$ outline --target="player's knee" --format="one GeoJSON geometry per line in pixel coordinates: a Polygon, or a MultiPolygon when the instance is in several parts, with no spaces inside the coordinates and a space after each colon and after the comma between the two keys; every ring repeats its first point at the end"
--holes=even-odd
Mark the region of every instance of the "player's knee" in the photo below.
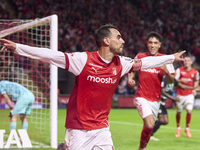
{"type": "Polygon", "coordinates": [[[21,114],[20,117],[21,121],[24,121],[22,122],[27,121],[27,116],[23,114],[21,114]]]}
{"type": "Polygon", "coordinates": [[[187,112],[187,114],[191,114],[192,112],[193,111],[188,109],[187,112]]]}
{"type": "Polygon", "coordinates": [[[167,125],[168,123],[168,119],[166,118],[162,118],[164,119],[160,119],[159,121],[161,125],[167,125]]]}
{"type": "Polygon", "coordinates": [[[177,111],[176,115],[178,116],[181,115],[181,111],[177,111]]]}
{"type": "Polygon", "coordinates": [[[154,122],[148,122],[150,123],[146,123],[145,126],[148,128],[154,128],[154,124],[155,126],[154,122]]]}
{"type": "Polygon", "coordinates": [[[168,120],[166,120],[161,124],[166,125],[168,124],[168,120]]]}
{"type": "Polygon", "coordinates": [[[144,123],[144,127],[145,126],[148,128],[154,128],[155,122],[153,116],[154,115],[150,115],[148,116],[143,119],[144,123]]]}
{"type": "Polygon", "coordinates": [[[19,115],[17,113],[15,116],[14,114],[10,120],[12,121],[10,122],[16,122],[19,115]]]}

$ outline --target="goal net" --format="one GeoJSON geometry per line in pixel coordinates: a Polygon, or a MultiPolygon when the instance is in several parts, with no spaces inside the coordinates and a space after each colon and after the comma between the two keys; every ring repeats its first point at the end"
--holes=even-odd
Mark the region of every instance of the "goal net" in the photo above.
{"type": "MultiPolygon", "coordinates": [[[[28,128],[27,132],[30,139],[33,147],[48,147],[57,148],[57,67],[54,66],[47,63],[42,62],[42,60],[36,60],[15,54],[13,51],[8,50],[7,52],[1,52],[0,57],[0,76],[1,80],[6,80],[16,82],[24,86],[30,90],[35,96],[35,102],[32,108],[31,115],[28,116],[28,128]]],[[[57,43],[58,39],[57,34],[58,22],[57,15],[53,15],[45,18],[30,20],[0,20],[0,38],[3,38],[11,40],[17,43],[25,44],[30,46],[50,48],[50,49],[57,50],[57,43]]],[[[7,138],[8,140],[10,129],[10,119],[8,116],[10,112],[8,105],[5,102],[4,98],[0,95],[0,129],[5,129],[4,140],[4,146],[6,143],[7,138]]],[[[17,121],[17,129],[21,129],[20,116],[17,121]]],[[[1,43],[1,47],[3,46],[1,43]]]]}

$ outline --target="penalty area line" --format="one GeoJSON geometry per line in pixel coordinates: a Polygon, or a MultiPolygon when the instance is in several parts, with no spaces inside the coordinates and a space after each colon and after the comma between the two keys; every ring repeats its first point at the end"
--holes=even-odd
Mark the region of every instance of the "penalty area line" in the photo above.
{"type": "MultiPolygon", "coordinates": [[[[128,125],[137,126],[143,126],[143,124],[139,124],[135,123],[125,122],[113,121],[109,121],[109,123],[113,124],[111,123],[118,124],[128,125]]],[[[178,129],[176,127],[172,127],[164,126],[161,125],[161,128],[171,129],[175,130],[173,129],[178,129]]],[[[195,131],[200,132],[200,129],[191,129],[190,127],[190,131],[195,131]]]]}

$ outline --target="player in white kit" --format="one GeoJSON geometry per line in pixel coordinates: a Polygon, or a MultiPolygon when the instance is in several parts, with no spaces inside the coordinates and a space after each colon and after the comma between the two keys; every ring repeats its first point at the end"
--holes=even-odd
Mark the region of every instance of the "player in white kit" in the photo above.
{"type": "Polygon", "coordinates": [[[35,59],[39,59],[67,70],[73,73],[76,77],[75,82],[69,101],[67,108],[67,113],[65,127],[66,127],[65,144],[66,149],[71,150],[113,150],[114,147],[109,129],[108,115],[110,111],[112,98],[121,77],[131,71],[141,69],[146,69],[172,63],[174,61],[184,61],[180,57],[185,51],[172,55],[157,57],[148,57],[136,60],[126,57],[118,56],[122,54],[124,43],[120,33],[116,27],[111,24],[106,24],[95,31],[95,39],[99,50],[95,52],[85,52],[65,53],[58,51],[54,51],[44,48],[31,47],[26,45],[18,44],[8,40],[0,39],[0,42],[4,44],[2,50],[11,48],[18,54],[35,59]]]}

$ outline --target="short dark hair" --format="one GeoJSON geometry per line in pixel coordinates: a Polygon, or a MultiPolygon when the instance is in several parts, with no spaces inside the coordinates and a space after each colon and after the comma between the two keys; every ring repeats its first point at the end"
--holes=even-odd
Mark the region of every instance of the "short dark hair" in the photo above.
{"type": "Polygon", "coordinates": [[[154,31],[152,31],[148,33],[147,38],[147,42],[149,39],[150,38],[154,37],[159,40],[159,42],[162,42],[162,38],[163,39],[161,35],[158,33],[154,31]]]}
{"type": "Polygon", "coordinates": [[[104,38],[109,36],[111,32],[110,31],[111,28],[118,30],[118,28],[114,25],[110,23],[109,23],[107,24],[106,24],[100,27],[96,30],[95,31],[95,40],[98,47],[101,47],[103,43],[103,40],[104,38]]]}

